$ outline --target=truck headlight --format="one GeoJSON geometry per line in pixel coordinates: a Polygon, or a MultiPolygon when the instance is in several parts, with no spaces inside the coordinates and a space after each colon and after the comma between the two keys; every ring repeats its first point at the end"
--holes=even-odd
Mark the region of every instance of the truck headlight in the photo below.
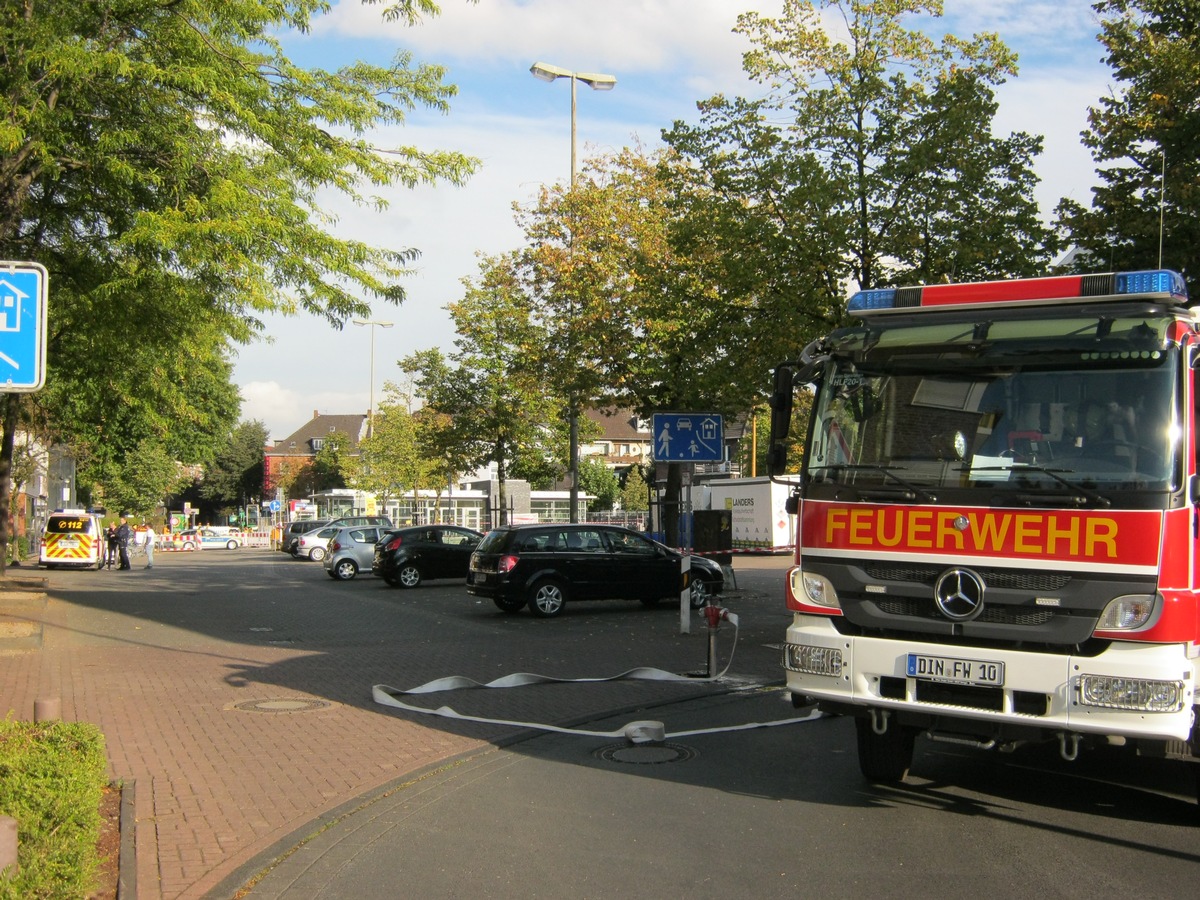
{"type": "Polygon", "coordinates": [[[1185,687],[1183,682],[1142,679],[1097,675],[1082,675],[1079,680],[1080,698],[1081,703],[1091,706],[1151,712],[1170,712],[1180,708],[1185,687]]]}
{"type": "Polygon", "coordinates": [[[1109,602],[1099,617],[1096,627],[1097,631],[1132,630],[1140,628],[1149,622],[1155,610],[1157,595],[1123,595],[1109,602]]]}
{"type": "Polygon", "coordinates": [[[832,584],[826,577],[795,567],[788,573],[792,581],[791,588],[793,596],[803,602],[806,601],[814,605],[834,609],[840,609],[840,601],[832,584]]]}
{"type": "Polygon", "coordinates": [[[832,676],[839,676],[842,670],[843,660],[841,649],[787,643],[785,646],[784,665],[788,670],[805,673],[832,676]]]}

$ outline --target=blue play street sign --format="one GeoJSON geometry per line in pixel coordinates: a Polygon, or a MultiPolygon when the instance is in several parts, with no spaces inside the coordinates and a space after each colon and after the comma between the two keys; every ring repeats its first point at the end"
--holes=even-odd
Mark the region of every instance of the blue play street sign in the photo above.
{"type": "Polygon", "coordinates": [[[720,462],[724,460],[723,419],[721,415],[706,413],[657,413],[652,415],[653,459],[658,462],[720,462]]]}
{"type": "Polygon", "coordinates": [[[41,389],[45,380],[45,362],[47,295],[48,276],[44,267],[37,263],[23,262],[0,262],[0,392],[33,392],[41,389]]]}

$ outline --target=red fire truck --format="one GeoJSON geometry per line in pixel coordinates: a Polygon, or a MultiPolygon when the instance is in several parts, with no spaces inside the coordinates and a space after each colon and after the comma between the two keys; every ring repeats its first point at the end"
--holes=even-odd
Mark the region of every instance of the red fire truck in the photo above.
{"type": "Polygon", "coordinates": [[[771,471],[784,473],[793,391],[801,383],[815,386],[806,450],[790,508],[798,512],[795,560],[787,575],[787,603],[793,614],[783,658],[793,702],[855,717],[860,768],[870,781],[899,781],[908,773],[917,735],[1002,750],[1030,741],[1055,741],[1066,760],[1097,743],[1124,744],[1144,754],[1196,762],[1200,755],[1195,686],[1200,670],[1200,475],[1198,469],[1200,322],[1178,273],[1160,270],[862,291],[849,301],[858,323],[830,334],[775,370],[772,400],[771,471]]]}

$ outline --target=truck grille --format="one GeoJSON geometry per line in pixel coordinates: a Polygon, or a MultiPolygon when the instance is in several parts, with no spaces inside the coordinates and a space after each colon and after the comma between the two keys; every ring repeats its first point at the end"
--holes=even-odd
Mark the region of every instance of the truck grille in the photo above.
{"type": "MultiPolygon", "coordinates": [[[[1033,627],[1043,625],[1051,621],[1055,615],[1055,610],[1048,609],[1008,606],[987,606],[975,621],[985,623],[1033,627]]],[[[944,619],[938,611],[932,600],[923,600],[899,598],[875,601],[880,611],[889,615],[915,618],[944,619]]]]}
{"type": "MultiPolygon", "coordinates": [[[[1069,575],[1055,572],[1003,569],[975,569],[989,587],[1036,592],[1050,592],[1062,590],[1071,580],[1069,575]]],[[[865,566],[864,570],[869,577],[874,580],[927,584],[932,586],[946,566],[895,565],[876,563],[865,566]]]]}

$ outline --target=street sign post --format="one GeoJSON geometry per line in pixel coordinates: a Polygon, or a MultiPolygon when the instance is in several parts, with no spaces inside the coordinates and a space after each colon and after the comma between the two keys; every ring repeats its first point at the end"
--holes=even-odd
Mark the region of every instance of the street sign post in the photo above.
{"type": "Polygon", "coordinates": [[[708,413],[657,413],[652,415],[653,459],[657,462],[723,462],[724,456],[723,419],[721,415],[708,413]]]}
{"type": "Polygon", "coordinates": [[[48,277],[46,269],[40,264],[28,262],[0,262],[0,392],[35,392],[43,387],[45,380],[45,359],[48,277]]]}

